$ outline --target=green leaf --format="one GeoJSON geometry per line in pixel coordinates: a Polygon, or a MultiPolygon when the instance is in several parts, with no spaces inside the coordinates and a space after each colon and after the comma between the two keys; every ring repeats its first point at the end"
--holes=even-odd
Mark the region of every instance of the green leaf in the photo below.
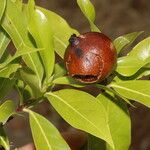
{"type": "Polygon", "coordinates": [[[133,75],[128,77],[122,76],[118,74],[115,75],[117,75],[113,80],[117,82],[122,81],[132,80],[136,80],[142,78],[142,77],[150,75],[150,68],[149,68],[145,66],[143,67],[142,68],[137,71],[139,72],[137,72],[133,75]]]}
{"type": "Polygon", "coordinates": [[[148,107],[150,107],[150,81],[146,80],[133,80],[129,81],[122,81],[114,83],[111,83],[109,86],[113,88],[121,95],[129,99],[131,99],[138,102],[143,104],[147,106],[148,107]]]}
{"type": "Polygon", "coordinates": [[[57,54],[62,58],[64,57],[64,54],[67,47],[69,43],[68,41],[71,35],[73,34],[77,34],[77,35],[79,34],[76,30],[72,29],[64,19],[55,13],[51,11],[44,9],[40,7],[36,7],[38,11],[39,10],[42,11],[50,22],[51,24],[51,28],[53,33],[54,43],[54,48],[57,54]]]}
{"type": "Polygon", "coordinates": [[[0,64],[0,68],[2,68],[6,66],[17,58],[21,56],[28,55],[26,54],[30,55],[31,53],[35,53],[35,52],[43,50],[43,49],[32,48],[21,45],[20,44],[20,49],[21,50],[17,51],[16,52],[12,57],[8,57],[4,62],[0,64]]]}
{"type": "Polygon", "coordinates": [[[143,68],[141,71],[141,74],[137,76],[137,79],[139,79],[145,76],[146,76],[150,75],[150,69],[143,68]]]}
{"type": "Polygon", "coordinates": [[[100,31],[96,25],[94,24],[95,18],[95,9],[93,5],[90,0],[77,0],[77,2],[81,10],[85,16],[88,20],[90,24],[91,30],[93,31],[100,32],[100,31]]]}
{"type": "Polygon", "coordinates": [[[11,116],[14,114],[15,114],[15,105],[13,101],[9,100],[6,101],[2,104],[0,106],[0,123],[1,123],[5,124],[6,122],[9,118],[11,116]]]}
{"type": "MultiPolygon", "coordinates": [[[[25,14],[21,11],[20,6],[17,7],[16,3],[10,0],[7,0],[7,5],[5,13],[5,17],[3,19],[2,26],[7,32],[11,38],[14,44],[18,51],[20,50],[20,48],[26,49],[27,52],[29,48],[34,48],[34,46],[32,42],[31,35],[30,37],[27,28],[28,27],[27,20],[25,14]]],[[[36,74],[37,77],[39,81],[39,85],[41,88],[41,83],[43,76],[43,68],[38,55],[37,53],[31,53],[33,54],[28,54],[23,56],[23,58],[28,67],[32,69],[36,74]]]]}
{"type": "Polygon", "coordinates": [[[69,147],[63,138],[61,136],[59,132],[54,126],[54,125],[50,123],[47,119],[40,115],[30,110],[24,110],[27,111],[29,113],[30,125],[34,142],[35,145],[37,150],[69,150],[71,149],[69,147]]]}
{"type": "Polygon", "coordinates": [[[1,0],[0,3],[0,22],[1,20],[1,19],[3,15],[5,8],[6,4],[6,0],[1,0]]]}
{"type": "Polygon", "coordinates": [[[38,81],[35,74],[33,73],[35,72],[33,72],[27,68],[26,68],[19,70],[19,74],[18,72],[19,77],[17,77],[26,83],[26,84],[30,86],[31,90],[30,88],[31,91],[30,92],[32,91],[32,95],[34,98],[38,98],[42,96],[42,92],[40,88],[39,90],[38,81]]]}
{"type": "Polygon", "coordinates": [[[134,42],[137,37],[143,33],[143,31],[139,32],[135,32],[123,35],[115,39],[113,43],[114,43],[116,49],[118,54],[119,54],[121,50],[125,47],[130,45],[134,42]]]}
{"type": "Polygon", "coordinates": [[[0,99],[1,101],[3,97],[4,98],[12,89],[14,84],[15,84],[15,80],[13,79],[4,78],[0,78],[0,99]]]}
{"type": "Polygon", "coordinates": [[[0,27],[0,59],[1,59],[10,41],[10,39],[5,31],[0,27]]]}
{"type": "Polygon", "coordinates": [[[10,148],[8,138],[5,133],[3,128],[1,126],[0,129],[0,149],[2,145],[4,149],[5,147],[5,150],[10,150],[10,148]]]}
{"type": "Polygon", "coordinates": [[[61,77],[67,74],[67,72],[63,64],[56,63],[54,67],[54,79],[61,77]]]}
{"type": "Polygon", "coordinates": [[[22,10],[23,4],[23,0],[15,0],[13,1],[17,7],[21,10],[22,10]]]}
{"type": "Polygon", "coordinates": [[[22,104],[27,103],[28,105],[30,99],[32,102],[30,103],[34,102],[31,100],[35,100],[35,95],[34,97],[33,89],[30,89],[32,88],[28,85],[26,85],[26,83],[21,80],[18,80],[15,85],[15,87],[19,95],[19,101],[21,106],[22,104]]]}
{"type": "Polygon", "coordinates": [[[78,87],[78,88],[86,86],[86,84],[83,84],[75,80],[71,77],[65,76],[67,77],[62,77],[58,78],[53,81],[54,84],[69,85],[71,86],[78,87]]]}
{"type": "Polygon", "coordinates": [[[20,64],[10,64],[5,67],[1,69],[0,70],[0,77],[7,78],[9,78],[11,74],[16,72],[17,70],[17,69],[21,68],[20,64]]]}
{"type": "Polygon", "coordinates": [[[85,131],[91,134],[104,140],[108,143],[113,147],[114,147],[110,133],[109,129],[107,125],[107,115],[105,109],[99,100],[98,102],[97,99],[91,95],[85,92],[72,89],[66,89],[64,90],[60,90],[52,93],[50,92],[45,94],[45,95],[48,99],[52,105],[65,120],[74,127],[85,131]]]}
{"type": "Polygon", "coordinates": [[[119,58],[118,61],[118,63],[116,71],[120,74],[124,76],[131,76],[135,74],[138,70],[150,62],[150,37],[149,37],[145,39],[136,45],[133,49],[127,56],[119,58]]]}
{"type": "MultiPolygon", "coordinates": [[[[111,134],[114,145],[114,150],[125,150],[129,149],[129,147],[131,139],[131,123],[127,106],[126,105],[123,101],[120,101],[112,96],[106,93],[102,94],[99,94],[97,97],[97,98],[105,108],[107,115],[107,119],[108,124],[107,124],[110,130],[110,134],[111,134]]],[[[107,144],[107,150],[111,149],[107,144]]]]}
{"type": "Polygon", "coordinates": [[[51,24],[52,20],[48,20],[47,16],[40,10],[35,8],[34,0],[30,0],[28,3],[28,7],[29,25],[29,30],[35,40],[38,47],[40,48],[44,48],[44,50],[39,52],[42,59],[44,66],[46,74],[46,80],[48,81],[49,77],[50,78],[53,71],[55,59],[54,49],[53,36],[51,29],[51,24]]]}
{"type": "Polygon", "coordinates": [[[144,66],[144,67],[150,69],[150,63],[149,63],[144,66]]]}

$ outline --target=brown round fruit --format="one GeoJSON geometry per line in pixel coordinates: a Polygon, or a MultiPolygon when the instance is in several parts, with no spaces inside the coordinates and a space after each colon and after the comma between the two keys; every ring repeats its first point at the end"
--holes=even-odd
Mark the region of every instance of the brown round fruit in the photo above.
{"type": "Polygon", "coordinates": [[[90,83],[99,82],[103,80],[111,74],[113,70],[116,65],[116,61],[117,55],[116,50],[111,40],[105,35],[101,33],[95,32],[89,32],[78,36],[78,38],[75,34],[70,37],[69,41],[70,43],[67,48],[65,54],[64,58],[66,67],[70,76],[79,81],[85,83],[90,83]]]}

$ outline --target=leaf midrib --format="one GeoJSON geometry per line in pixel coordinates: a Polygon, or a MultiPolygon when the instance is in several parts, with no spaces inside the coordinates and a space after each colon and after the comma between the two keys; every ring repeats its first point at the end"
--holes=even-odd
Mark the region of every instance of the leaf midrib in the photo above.
{"type": "MultiPolygon", "coordinates": [[[[21,45],[21,44],[26,45],[23,40],[22,37],[18,31],[16,27],[11,19],[8,15],[7,13],[6,16],[11,23],[15,30],[21,41],[21,42],[19,46],[21,45]]],[[[36,65],[35,65],[33,60],[30,54],[27,54],[29,57],[31,61],[37,75],[39,82],[39,87],[41,87],[40,83],[41,79],[40,81],[40,76],[38,72],[38,68],[36,68],[36,65]]],[[[27,45],[27,47],[28,47],[28,46],[27,45]]]]}
{"type": "Polygon", "coordinates": [[[5,39],[7,39],[5,35],[1,40],[0,46],[0,50],[3,46],[3,42],[4,44],[5,39]]]}
{"type": "Polygon", "coordinates": [[[117,88],[126,90],[131,92],[134,93],[141,95],[145,97],[149,97],[150,99],[150,95],[145,94],[138,91],[134,90],[121,86],[113,84],[110,84],[111,87],[116,87],[117,88]]]}
{"type": "MultiPolygon", "coordinates": [[[[45,95],[49,95],[57,98],[65,104],[75,112],[85,120],[91,124],[93,127],[94,125],[94,129],[95,127],[100,133],[101,134],[103,135],[103,134],[99,129],[99,128],[95,126],[92,122],[87,119],[86,118],[85,116],[80,113],[80,112],[75,109],[70,105],[64,101],[61,97],[58,96],[53,93],[48,93],[45,95]]],[[[104,137],[105,137],[106,136],[104,136],[104,137]]]]}
{"type": "Polygon", "coordinates": [[[52,148],[47,138],[45,133],[40,124],[38,120],[34,114],[34,113],[30,111],[30,113],[35,121],[39,127],[39,129],[40,129],[43,136],[46,142],[49,149],[52,150],[52,148]]]}

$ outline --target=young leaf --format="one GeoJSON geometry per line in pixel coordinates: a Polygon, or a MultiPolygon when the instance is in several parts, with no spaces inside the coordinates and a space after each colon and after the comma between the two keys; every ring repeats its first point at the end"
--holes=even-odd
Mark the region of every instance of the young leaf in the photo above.
{"type": "Polygon", "coordinates": [[[53,35],[51,29],[51,24],[52,20],[48,20],[47,16],[40,10],[35,8],[35,5],[34,0],[29,0],[27,7],[29,7],[28,8],[29,26],[29,28],[28,26],[29,31],[35,40],[38,47],[39,48],[44,48],[44,50],[39,52],[41,56],[44,66],[46,74],[46,80],[48,81],[49,77],[50,78],[53,71],[55,59],[54,48],[53,39],[53,35]]]}
{"type": "Polygon", "coordinates": [[[125,150],[129,149],[129,147],[131,139],[131,134],[130,136],[131,130],[131,123],[128,110],[126,105],[124,102],[120,101],[112,96],[106,93],[102,94],[99,94],[97,97],[97,98],[105,108],[107,115],[108,126],[110,130],[110,134],[111,134],[114,145],[114,150],[125,150]]]}
{"type": "Polygon", "coordinates": [[[127,56],[119,58],[118,61],[118,63],[116,71],[120,74],[124,76],[131,76],[135,74],[138,70],[150,62],[150,37],[149,37],[145,39],[136,45],[133,49],[127,56]]]}
{"type": "Polygon", "coordinates": [[[73,34],[78,34],[76,35],[80,34],[75,30],[70,27],[65,20],[55,13],[51,11],[44,9],[40,7],[36,7],[37,10],[42,11],[50,22],[51,24],[51,28],[53,33],[54,43],[54,48],[57,54],[62,58],[64,57],[64,54],[67,47],[69,43],[68,41],[70,37],[73,34]]]}
{"type": "Polygon", "coordinates": [[[93,31],[100,32],[100,31],[96,25],[94,24],[95,18],[95,9],[93,5],[90,0],[77,0],[77,2],[81,10],[85,16],[88,20],[90,24],[91,30],[93,31]]]}
{"type": "Polygon", "coordinates": [[[126,97],[126,98],[134,100],[147,106],[148,107],[150,107],[150,81],[146,80],[133,80],[129,81],[122,81],[114,83],[111,83],[109,86],[115,89],[118,93],[124,97],[126,97]]]}
{"type": "Polygon", "coordinates": [[[24,69],[19,70],[18,77],[20,79],[26,83],[26,84],[30,86],[31,90],[30,88],[31,91],[30,92],[32,91],[32,96],[33,94],[34,98],[38,98],[42,96],[42,92],[40,88],[39,90],[38,81],[36,75],[30,70],[28,68],[24,68],[24,69]]]}
{"type": "Polygon", "coordinates": [[[9,100],[6,101],[2,104],[0,106],[0,123],[1,123],[5,124],[6,122],[9,118],[11,116],[15,113],[15,105],[13,101],[9,100]]]}
{"type": "Polygon", "coordinates": [[[37,150],[69,150],[71,149],[69,147],[63,138],[61,136],[59,132],[54,126],[54,125],[50,123],[47,119],[40,115],[30,110],[26,110],[28,109],[24,110],[27,111],[29,114],[30,125],[34,142],[35,145],[37,150]]]}
{"type": "Polygon", "coordinates": [[[8,138],[5,133],[3,128],[1,126],[0,129],[0,149],[2,145],[3,148],[5,148],[5,150],[10,150],[10,148],[8,138]]]}
{"type": "Polygon", "coordinates": [[[143,31],[139,32],[135,32],[123,35],[115,39],[113,43],[114,43],[116,49],[118,54],[119,54],[122,49],[127,46],[131,45],[137,37],[143,33],[143,31]]]}
{"type": "Polygon", "coordinates": [[[3,15],[5,8],[6,4],[6,0],[1,0],[0,3],[0,22],[1,20],[1,19],[3,15]]]}
{"type": "MultiPolygon", "coordinates": [[[[25,50],[25,47],[27,52],[30,46],[30,48],[34,48],[31,38],[29,35],[27,28],[27,20],[25,14],[23,14],[23,13],[19,7],[19,6],[17,7],[16,3],[10,0],[8,0],[7,3],[6,11],[5,12],[5,16],[3,19],[2,26],[7,32],[11,38],[14,44],[18,51],[19,49],[20,51],[20,46],[24,47],[25,50]]],[[[28,67],[32,69],[36,74],[37,77],[39,81],[39,87],[41,87],[41,83],[43,76],[43,68],[38,55],[37,53],[32,53],[34,54],[28,54],[24,56],[23,57],[24,60],[28,67]]]]}
{"type": "Polygon", "coordinates": [[[64,90],[60,90],[52,93],[50,92],[45,95],[53,106],[64,119],[70,124],[74,127],[85,131],[91,134],[104,140],[108,143],[113,147],[114,147],[113,143],[108,126],[107,121],[107,115],[104,107],[103,106],[96,98],[89,94],[85,92],[72,89],[66,89],[64,90]]]}
{"type": "Polygon", "coordinates": [[[7,78],[9,78],[11,74],[17,71],[17,69],[21,68],[20,64],[10,64],[5,67],[1,69],[0,70],[0,77],[7,78]]]}
{"type": "Polygon", "coordinates": [[[2,100],[2,98],[3,98],[12,90],[13,86],[15,83],[15,79],[1,78],[0,79],[0,100],[2,100]]]}
{"type": "Polygon", "coordinates": [[[35,96],[33,88],[32,88],[21,80],[17,80],[19,81],[15,84],[15,87],[19,95],[19,99],[20,105],[25,104],[23,103],[28,103],[30,99],[31,100],[34,100],[35,98],[35,96]]]}
{"type": "Polygon", "coordinates": [[[10,41],[10,39],[7,34],[2,28],[1,26],[0,28],[0,59],[1,59],[10,41]]]}

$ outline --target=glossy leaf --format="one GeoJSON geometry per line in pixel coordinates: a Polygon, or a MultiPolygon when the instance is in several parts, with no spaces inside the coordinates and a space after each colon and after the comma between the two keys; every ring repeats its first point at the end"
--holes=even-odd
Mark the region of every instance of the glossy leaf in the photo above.
{"type": "Polygon", "coordinates": [[[150,81],[146,80],[133,80],[129,81],[122,81],[114,83],[111,83],[110,86],[116,90],[119,94],[129,99],[131,99],[138,102],[143,104],[147,106],[148,107],[150,107],[150,81]]]}
{"type": "Polygon", "coordinates": [[[121,50],[125,47],[130,45],[134,42],[137,37],[143,33],[143,31],[139,32],[135,32],[127,34],[120,36],[113,41],[115,42],[113,42],[117,51],[118,55],[119,54],[121,50]]]}
{"type": "MultiPolygon", "coordinates": [[[[5,13],[5,17],[3,19],[2,26],[7,32],[11,38],[14,44],[18,51],[20,50],[20,46],[28,51],[29,48],[34,48],[31,38],[29,35],[27,28],[27,26],[28,26],[26,17],[21,10],[15,3],[16,2],[10,1],[12,0],[7,0],[7,5],[5,13]]],[[[30,67],[36,74],[37,78],[39,81],[39,87],[41,87],[41,83],[43,76],[43,68],[38,55],[37,53],[32,53],[34,54],[28,54],[24,56],[23,57],[24,60],[28,67],[30,67]]]]}
{"type": "Polygon", "coordinates": [[[141,74],[137,76],[137,79],[139,79],[145,76],[149,76],[150,74],[150,69],[146,69],[144,67],[141,74]]]}
{"type": "Polygon", "coordinates": [[[96,98],[89,94],[85,92],[72,89],[67,89],[63,90],[60,90],[52,93],[50,92],[45,95],[48,99],[52,105],[63,118],[70,124],[74,127],[85,131],[91,134],[104,140],[109,143],[112,147],[114,146],[112,140],[109,129],[107,125],[107,115],[105,109],[101,103],[102,102],[97,101],[96,98]]]}
{"type": "Polygon", "coordinates": [[[128,55],[132,57],[137,56],[135,57],[139,57],[139,59],[144,60],[150,57],[150,37],[147,38],[137,44],[133,49],[128,55]]]}
{"type": "Polygon", "coordinates": [[[4,98],[12,89],[14,84],[15,84],[15,80],[13,79],[4,78],[0,78],[0,99],[1,101],[3,97],[4,98]]]}
{"type": "MultiPolygon", "coordinates": [[[[114,150],[125,150],[129,149],[131,138],[131,123],[127,106],[126,105],[123,101],[118,101],[118,99],[114,98],[112,94],[112,96],[106,93],[102,94],[99,94],[97,98],[105,108],[107,115],[108,126],[110,130],[110,134],[111,134],[114,145],[114,150]]],[[[107,144],[107,149],[109,150],[111,149],[107,144]]]]}
{"type": "Polygon", "coordinates": [[[1,59],[10,41],[10,39],[5,31],[0,27],[0,59],[1,59]]]}
{"type": "Polygon", "coordinates": [[[31,90],[30,93],[32,90],[32,96],[33,94],[34,98],[38,98],[42,96],[42,92],[40,88],[39,90],[38,81],[35,74],[30,70],[26,68],[19,70],[19,78],[23,81],[28,85],[29,85],[31,89],[29,90],[31,90]]]}
{"type": "Polygon", "coordinates": [[[21,10],[22,10],[23,4],[23,0],[15,0],[13,1],[16,6],[21,10]]]}
{"type": "Polygon", "coordinates": [[[90,0],[77,0],[77,2],[81,10],[85,16],[88,20],[90,24],[91,30],[93,31],[100,32],[100,31],[96,25],[94,24],[95,18],[95,9],[93,5],[90,0]]]}
{"type": "Polygon", "coordinates": [[[0,149],[2,145],[3,148],[5,148],[5,150],[10,150],[10,148],[8,138],[5,133],[3,128],[1,126],[0,129],[0,149]]]}
{"type": "Polygon", "coordinates": [[[133,76],[126,77],[124,76],[120,76],[118,73],[117,75],[113,80],[117,82],[122,81],[132,80],[136,80],[146,76],[150,75],[150,69],[145,66],[143,67],[139,70],[138,69],[138,73],[137,71],[133,76]]]}
{"type": "Polygon", "coordinates": [[[144,67],[150,69],[150,63],[149,63],[144,66],[144,67]]]}
{"type": "Polygon", "coordinates": [[[39,52],[42,59],[44,66],[46,74],[46,80],[48,81],[49,77],[50,78],[53,71],[55,59],[54,48],[53,39],[53,35],[51,29],[51,24],[52,20],[48,20],[47,16],[40,10],[35,8],[34,0],[30,0],[28,3],[28,10],[29,22],[29,26],[28,28],[30,32],[34,38],[39,49],[40,48],[44,48],[44,50],[39,52]]]}
{"type": "Polygon", "coordinates": [[[150,62],[150,37],[149,37],[145,39],[136,45],[133,49],[127,56],[119,58],[118,60],[117,71],[118,73],[124,76],[131,76],[135,74],[141,67],[143,67],[150,62]]]}
{"type": "Polygon", "coordinates": [[[15,113],[15,105],[13,101],[9,100],[6,101],[2,104],[0,106],[0,123],[1,123],[5,124],[6,122],[9,118],[11,116],[15,113]]]}
{"type": "Polygon", "coordinates": [[[40,7],[37,7],[37,9],[43,12],[47,17],[47,18],[51,23],[51,28],[53,33],[54,43],[54,47],[57,54],[62,58],[64,57],[64,54],[67,47],[69,43],[68,41],[70,37],[73,34],[78,34],[76,35],[80,34],[75,30],[70,27],[64,19],[55,13],[51,11],[44,9],[40,7]]]}
{"type": "Polygon", "coordinates": [[[30,110],[25,110],[29,113],[30,125],[34,142],[35,145],[37,150],[61,150],[70,150],[69,146],[67,144],[63,138],[61,136],[59,132],[54,126],[54,125],[50,123],[47,119],[40,115],[30,110]]]}
{"type": "Polygon", "coordinates": [[[34,53],[38,51],[42,51],[43,49],[32,48],[21,45],[20,45],[19,49],[21,49],[17,51],[12,57],[8,57],[4,62],[0,64],[0,68],[2,68],[6,66],[17,58],[21,56],[27,55],[31,55],[29,54],[34,53]]]}
{"type": "Polygon", "coordinates": [[[1,69],[0,70],[0,77],[7,78],[9,78],[11,74],[16,72],[17,70],[18,69],[22,67],[18,64],[9,64],[9,65],[1,69]]]}
{"type": "Polygon", "coordinates": [[[6,4],[6,0],[1,0],[0,3],[0,22],[1,20],[1,19],[3,15],[5,8],[6,4]]]}
{"type": "Polygon", "coordinates": [[[83,84],[75,80],[71,77],[65,76],[66,77],[61,77],[54,80],[53,83],[56,84],[64,85],[68,85],[76,87],[83,87],[87,85],[85,84],[83,84]]]}

